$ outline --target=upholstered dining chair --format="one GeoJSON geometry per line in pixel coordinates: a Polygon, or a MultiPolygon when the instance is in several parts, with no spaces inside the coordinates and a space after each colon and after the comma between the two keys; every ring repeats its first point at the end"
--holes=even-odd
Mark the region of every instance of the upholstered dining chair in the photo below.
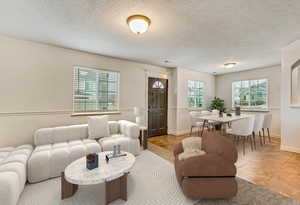
{"type": "Polygon", "coordinates": [[[197,117],[201,116],[201,112],[195,111],[191,111],[190,113],[189,111],[191,122],[191,126],[190,135],[192,135],[193,128],[198,128],[198,132],[200,133],[200,131],[203,125],[204,124],[202,120],[197,117]]]}
{"type": "Polygon", "coordinates": [[[270,130],[272,121],[272,114],[265,114],[264,116],[263,127],[262,125],[263,136],[264,144],[265,142],[265,129],[266,129],[268,134],[269,142],[271,142],[270,130]]]}
{"type": "Polygon", "coordinates": [[[258,133],[260,140],[261,147],[263,144],[261,133],[262,128],[263,130],[264,116],[265,115],[260,114],[256,114],[258,115],[255,115],[255,119],[254,123],[253,132],[252,131],[253,139],[254,147],[256,150],[256,143],[255,138],[257,133],[258,133]]]}
{"type": "MultiPolygon", "coordinates": [[[[213,129],[214,129],[215,121],[213,121],[209,120],[207,123],[208,127],[207,125],[208,130],[213,129]]],[[[201,115],[211,115],[212,113],[211,112],[206,110],[202,110],[201,113],[201,115]]]]}
{"type": "Polygon", "coordinates": [[[240,136],[241,137],[243,138],[243,153],[245,156],[245,146],[246,140],[250,140],[251,150],[253,150],[252,139],[252,134],[254,126],[255,117],[253,116],[249,116],[249,117],[238,120],[232,122],[231,129],[229,129],[227,130],[227,134],[234,136],[235,140],[237,143],[238,144],[240,136]]]}

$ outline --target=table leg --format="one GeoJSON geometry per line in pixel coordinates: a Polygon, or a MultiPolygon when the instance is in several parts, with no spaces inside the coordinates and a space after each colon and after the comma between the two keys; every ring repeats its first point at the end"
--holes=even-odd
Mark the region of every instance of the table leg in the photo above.
{"type": "Polygon", "coordinates": [[[128,173],[125,173],[124,175],[114,180],[110,181],[106,181],[105,185],[106,187],[106,205],[115,200],[120,198],[126,201],[127,201],[127,177],[128,173]]]}
{"type": "Polygon", "coordinates": [[[206,125],[207,121],[208,120],[204,120],[202,129],[201,134],[201,138],[203,135],[204,129],[206,125]]]}
{"type": "Polygon", "coordinates": [[[78,185],[72,184],[67,181],[66,182],[65,176],[63,171],[61,174],[61,199],[63,199],[71,197],[75,194],[78,189],[78,185]]]}

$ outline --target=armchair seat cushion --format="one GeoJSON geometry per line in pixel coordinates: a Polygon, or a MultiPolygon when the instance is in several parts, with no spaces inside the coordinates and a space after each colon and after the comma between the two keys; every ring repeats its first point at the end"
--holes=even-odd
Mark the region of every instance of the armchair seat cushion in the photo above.
{"type": "Polygon", "coordinates": [[[236,168],[233,163],[228,162],[221,157],[217,155],[211,154],[205,154],[207,155],[198,156],[183,160],[179,160],[176,162],[180,171],[182,176],[184,177],[203,176],[217,176],[215,177],[224,176],[235,176],[236,174],[236,168]]]}

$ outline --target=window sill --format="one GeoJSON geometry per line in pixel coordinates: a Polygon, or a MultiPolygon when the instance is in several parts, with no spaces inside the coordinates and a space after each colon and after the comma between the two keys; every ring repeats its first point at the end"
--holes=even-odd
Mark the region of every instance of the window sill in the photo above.
{"type": "Polygon", "coordinates": [[[103,115],[114,115],[121,114],[121,112],[117,111],[108,111],[106,112],[87,112],[77,113],[73,113],[72,112],[71,117],[82,116],[88,116],[103,115]]]}
{"type": "Polygon", "coordinates": [[[195,108],[189,108],[188,106],[187,110],[190,111],[200,111],[205,109],[203,107],[195,108]]]}
{"type": "MultiPolygon", "coordinates": [[[[270,112],[270,110],[268,109],[241,109],[241,111],[246,112],[270,112]]],[[[235,111],[235,109],[231,109],[234,111],[235,111]]]]}

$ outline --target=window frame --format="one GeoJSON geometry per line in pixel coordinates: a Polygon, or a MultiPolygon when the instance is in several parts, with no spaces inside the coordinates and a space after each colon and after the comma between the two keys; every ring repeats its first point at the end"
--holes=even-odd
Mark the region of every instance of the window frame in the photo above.
{"type": "Polygon", "coordinates": [[[95,68],[91,67],[79,66],[73,66],[72,71],[72,107],[72,112],[71,116],[78,116],[93,115],[97,115],[116,114],[120,114],[120,83],[121,79],[120,72],[115,70],[105,69],[95,68]],[[76,69],[80,69],[96,71],[100,71],[117,73],[117,81],[116,90],[117,95],[116,100],[116,109],[106,110],[94,110],[80,111],[76,111],[75,108],[75,90],[76,90],[74,81],[75,79],[75,75],[76,69]]]}
{"type": "Polygon", "coordinates": [[[249,81],[248,82],[249,86],[249,90],[250,92],[251,82],[252,81],[266,80],[266,107],[264,108],[259,108],[252,106],[251,107],[251,92],[249,95],[249,100],[248,104],[250,104],[250,106],[246,107],[244,106],[240,106],[241,110],[246,111],[260,111],[264,112],[265,111],[269,111],[269,79],[267,78],[256,78],[252,79],[247,79],[232,81],[231,86],[231,91],[232,93],[231,98],[232,110],[235,110],[234,99],[234,93],[233,84],[237,82],[249,81]]]}
{"type": "MultiPolygon", "coordinates": [[[[187,80],[187,98],[186,96],[187,103],[187,107],[189,110],[193,110],[202,109],[205,107],[205,82],[200,80],[187,80]],[[191,96],[189,94],[189,82],[192,82],[190,81],[196,82],[200,82],[198,83],[202,84],[202,104],[201,107],[195,107],[197,106],[191,107],[190,107],[189,103],[189,99],[191,96]]],[[[192,97],[200,97],[201,95],[195,95],[192,97]]]]}

